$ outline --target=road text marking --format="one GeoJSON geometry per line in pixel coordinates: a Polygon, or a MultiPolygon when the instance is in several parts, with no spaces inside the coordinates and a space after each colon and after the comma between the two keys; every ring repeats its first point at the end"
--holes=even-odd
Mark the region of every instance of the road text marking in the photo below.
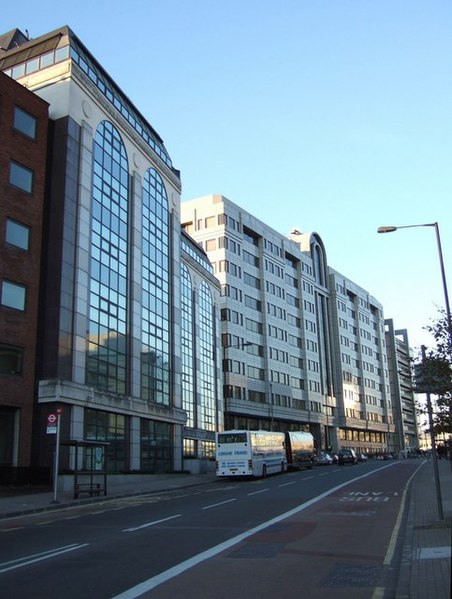
{"type": "Polygon", "coordinates": [[[372,475],[379,471],[390,466],[388,465],[342,483],[326,491],[302,504],[259,525],[202,552],[135,586],[113,597],[113,599],[136,599],[151,590],[197,565],[207,560],[236,545],[251,536],[304,510],[340,489],[357,481],[372,475]]]}

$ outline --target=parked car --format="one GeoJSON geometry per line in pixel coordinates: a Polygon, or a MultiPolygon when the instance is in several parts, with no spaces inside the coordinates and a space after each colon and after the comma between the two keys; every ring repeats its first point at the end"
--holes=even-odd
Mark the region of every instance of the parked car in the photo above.
{"type": "Polygon", "coordinates": [[[314,462],[318,465],[330,465],[333,463],[333,459],[328,453],[324,452],[320,452],[316,457],[314,462]]]}
{"type": "Polygon", "coordinates": [[[343,449],[338,453],[339,459],[339,465],[343,465],[348,464],[356,465],[358,462],[358,458],[354,450],[350,449],[343,449]]]}
{"type": "Polygon", "coordinates": [[[360,462],[367,462],[368,460],[368,456],[362,452],[357,454],[358,460],[360,462]]]}

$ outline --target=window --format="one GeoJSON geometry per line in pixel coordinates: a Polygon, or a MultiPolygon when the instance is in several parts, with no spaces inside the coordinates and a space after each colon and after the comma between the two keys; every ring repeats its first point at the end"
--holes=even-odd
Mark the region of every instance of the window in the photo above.
{"type": "Polygon", "coordinates": [[[33,116],[27,112],[16,106],[14,110],[14,114],[13,125],[15,129],[30,138],[36,139],[37,119],[33,116]]]}
{"type": "Polygon", "coordinates": [[[142,235],[143,241],[142,264],[143,285],[141,328],[142,353],[141,362],[141,399],[164,405],[170,405],[170,357],[169,267],[169,214],[167,194],[162,178],[155,169],[151,168],[145,174],[142,190],[142,235]]]}
{"type": "Polygon", "coordinates": [[[10,172],[9,183],[14,186],[27,192],[30,193],[32,192],[33,180],[33,171],[19,164],[12,161],[10,164],[10,172]]]}
{"type": "Polygon", "coordinates": [[[5,239],[7,243],[11,244],[24,250],[29,250],[29,239],[30,229],[26,226],[7,218],[6,225],[6,235],[5,239]]]}
{"type": "Polygon", "coordinates": [[[258,300],[252,297],[245,295],[245,305],[249,308],[259,311],[261,311],[261,302],[258,300]]]}
{"type": "Polygon", "coordinates": [[[183,408],[187,413],[186,427],[194,427],[195,405],[193,359],[194,328],[193,311],[193,290],[191,278],[187,267],[183,263],[181,266],[181,345],[182,385],[182,398],[183,408]]]}
{"type": "Polygon", "coordinates": [[[126,416],[92,409],[87,409],[85,413],[85,439],[92,441],[108,441],[108,445],[105,449],[107,456],[107,463],[108,471],[121,473],[126,470],[128,461],[126,437],[126,416]]]}
{"type": "Polygon", "coordinates": [[[25,309],[26,287],[7,281],[3,281],[1,291],[1,305],[12,308],[24,311],[25,309]]]}
{"type": "MultiPolygon", "coordinates": [[[[93,143],[93,171],[91,229],[91,239],[89,309],[88,351],[86,357],[86,384],[125,395],[127,391],[128,327],[128,301],[129,235],[128,231],[129,219],[129,196],[128,165],[126,151],[119,134],[112,124],[105,121],[99,124],[93,143]]],[[[142,340],[142,359],[154,360],[155,365],[163,362],[157,353],[153,354],[148,348],[147,341],[142,340]]],[[[149,246],[158,233],[143,235],[143,255],[147,255],[149,246]]],[[[143,286],[147,285],[147,271],[143,268],[143,286]]],[[[153,329],[142,316],[142,322],[148,325],[149,337],[153,329]]],[[[146,206],[146,201],[143,197],[143,214],[146,206]]],[[[154,278],[153,288],[158,286],[154,278]]]]}
{"type": "Polygon", "coordinates": [[[4,345],[0,345],[0,374],[21,374],[22,370],[22,350],[18,348],[4,345]]]}
{"type": "Polygon", "coordinates": [[[265,380],[265,373],[264,369],[256,368],[258,367],[248,366],[248,377],[251,378],[261,380],[265,380]]]}
{"type": "Polygon", "coordinates": [[[246,284],[251,286],[257,289],[260,289],[260,280],[257,278],[246,272],[244,272],[244,281],[246,284]]]}
{"type": "Polygon", "coordinates": [[[173,463],[173,452],[172,439],[174,435],[173,425],[169,423],[141,419],[140,428],[140,455],[141,469],[143,472],[162,473],[170,471],[173,463]]]}

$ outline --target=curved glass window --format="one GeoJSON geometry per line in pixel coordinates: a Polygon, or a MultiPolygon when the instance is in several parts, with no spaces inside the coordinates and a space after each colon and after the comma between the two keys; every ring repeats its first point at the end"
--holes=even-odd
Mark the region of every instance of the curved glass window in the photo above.
{"type": "Polygon", "coordinates": [[[198,375],[199,385],[198,394],[200,399],[199,408],[198,426],[203,429],[212,431],[215,430],[216,413],[215,403],[215,372],[214,349],[214,333],[213,302],[211,292],[209,286],[203,281],[200,286],[199,295],[198,326],[199,336],[198,340],[199,348],[199,370],[198,375]]]}
{"type": "Polygon", "coordinates": [[[95,135],[93,151],[93,172],[89,298],[89,324],[86,381],[87,384],[121,394],[127,394],[127,311],[129,192],[128,163],[125,148],[119,133],[111,123],[104,121],[99,126],[95,135]]]}
{"type": "Polygon", "coordinates": [[[170,405],[169,331],[170,327],[169,317],[169,216],[167,195],[161,176],[153,169],[149,169],[145,174],[142,191],[142,210],[143,214],[142,227],[142,321],[141,374],[141,398],[160,404],[170,405]]]}
{"type": "Polygon", "coordinates": [[[190,427],[194,427],[195,417],[194,394],[193,361],[193,309],[192,284],[189,272],[186,266],[182,263],[181,268],[181,342],[182,364],[182,402],[183,408],[187,413],[187,419],[186,426],[190,427]]]}
{"type": "Polygon", "coordinates": [[[314,248],[315,256],[315,272],[317,281],[323,286],[325,286],[325,275],[324,258],[323,253],[321,249],[317,244],[314,248]]]}

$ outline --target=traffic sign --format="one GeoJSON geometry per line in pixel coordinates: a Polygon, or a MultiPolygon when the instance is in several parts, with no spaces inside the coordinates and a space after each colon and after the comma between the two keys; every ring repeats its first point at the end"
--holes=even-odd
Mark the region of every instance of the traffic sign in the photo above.
{"type": "Polygon", "coordinates": [[[47,417],[47,431],[46,429],[47,434],[55,434],[57,433],[58,423],[58,415],[53,413],[49,413],[47,417]]]}

